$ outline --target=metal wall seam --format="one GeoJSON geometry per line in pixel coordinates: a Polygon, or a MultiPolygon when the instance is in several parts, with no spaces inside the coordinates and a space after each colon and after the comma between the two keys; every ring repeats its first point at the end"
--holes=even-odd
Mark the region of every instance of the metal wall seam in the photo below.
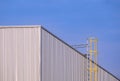
{"type": "Polygon", "coordinates": [[[0,81],[3,81],[4,77],[4,57],[3,53],[4,55],[4,30],[2,30],[4,29],[0,30],[0,38],[1,36],[0,45],[0,56],[1,54],[0,59],[0,65],[3,65],[3,66],[0,66],[0,72],[3,74],[0,74],[0,81]],[[2,47],[3,47],[3,48],[2,49],[2,47]]]}

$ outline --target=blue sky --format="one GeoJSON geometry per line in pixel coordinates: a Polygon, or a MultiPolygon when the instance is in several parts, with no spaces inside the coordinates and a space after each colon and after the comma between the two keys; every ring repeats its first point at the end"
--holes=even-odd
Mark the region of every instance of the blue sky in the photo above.
{"type": "MultiPolygon", "coordinates": [[[[0,0],[0,25],[42,25],[46,28],[69,44],[71,45],[78,44],[86,43],[86,39],[89,37],[93,36],[98,38],[99,40],[99,64],[109,71],[113,74],[120,78],[120,0],[0,0]]],[[[86,49],[80,49],[82,51],[86,49]]]]}

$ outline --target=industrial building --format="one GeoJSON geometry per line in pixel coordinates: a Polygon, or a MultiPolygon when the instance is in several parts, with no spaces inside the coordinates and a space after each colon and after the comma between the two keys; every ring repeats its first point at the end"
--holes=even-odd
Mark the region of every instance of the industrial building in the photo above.
{"type": "MultiPolygon", "coordinates": [[[[88,71],[87,66],[87,59],[83,54],[76,50],[65,42],[54,35],[41,26],[36,25],[30,26],[0,26],[0,81],[89,81],[87,71],[88,71]]],[[[99,65],[97,65],[98,67],[98,77],[97,81],[120,81],[119,79],[109,72],[103,68],[99,65]]]]}

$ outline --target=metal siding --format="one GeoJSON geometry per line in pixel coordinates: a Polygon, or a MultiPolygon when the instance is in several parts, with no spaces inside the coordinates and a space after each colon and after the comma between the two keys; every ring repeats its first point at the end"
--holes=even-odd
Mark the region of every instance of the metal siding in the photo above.
{"type": "Polygon", "coordinates": [[[44,30],[42,30],[42,56],[41,54],[42,58],[42,81],[84,81],[85,77],[85,66],[84,62],[85,58],[77,53],[78,52],[74,51],[66,45],[56,38],[54,37],[50,34],[44,30]]]}
{"type": "Polygon", "coordinates": [[[98,81],[101,81],[101,72],[99,66],[98,69],[98,81]]]}
{"type": "Polygon", "coordinates": [[[108,73],[108,81],[110,81],[110,75],[108,73]]]}
{"type": "MultiPolygon", "coordinates": [[[[88,81],[87,68],[87,59],[83,56],[81,55],[70,47],[63,42],[58,38],[57,38],[49,32],[44,29],[42,29],[42,56],[41,54],[42,58],[42,67],[41,71],[42,71],[41,75],[42,77],[42,81],[88,81]]],[[[106,71],[100,67],[98,67],[98,81],[119,81],[110,74],[106,71]]]]}
{"type": "MultiPolygon", "coordinates": [[[[43,29],[37,27],[35,28],[31,27],[25,28],[24,27],[20,28],[21,27],[17,28],[15,27],[11,28],[7,27],[8,28],[1,28],[0,31],[0,81],[45,81],[87,81],[87,59],[83,56],[79,54],[80,53],[74,50],[70,47],[62,42],[57,38],[48,32],[43,29]],[[41,46],[42,48],[39,47],[41,46]]],[[[120,81],[117,79],[109,73],[100,67],[98,69],[98,81],[120,81]]]]}
{"type": "Polygon", "coordinates": [[[97,76],[101,78],[98,78],[98,81],[120,81],[114,77],[107,72],[101,68],[98,69],[98,75],[100,76],[97,76]],[[99,74],[99,72],[100,72],[100,73],[99,74]]]}
{"type": "Polygon", "coordinates": [[[3,28],[1,29],[0,30],[0,81],[40,81],[40,28],[3,28]]]}
{"type": "Polygon", "coordinates": [[[98,81],[119,81],[119,80],[109,73],[102,68],[99,67],[98,72],[98,81]]]}
{"type": "MultiPolygon", "coordinates": [[[[50,33],[43,29],[42,30],[42,55],[41,53],[42,59],[42,72],[41,77],[42,75],[42,81],[85,81],[89,80],[86,78],[88,78],[87,73],[87,59],[71,48],[65,44],[60,40],[54,36],[50,33]]],[[[98,68],[98,81],[119,81],[103,69],[99,67],[98,68]]]]}
{"type": "Polygon", "coordinates": [[[84,81],[88,81],[88,76],[87,72],[88,70],[87,65],[87,61],[85,57],[84,60],[84,81]]]}
{"type": "Polygon", "coordinates": [[[104,71],[104,75],[105,81],[109,81],[107,79],[107,72],[104,71]]]}

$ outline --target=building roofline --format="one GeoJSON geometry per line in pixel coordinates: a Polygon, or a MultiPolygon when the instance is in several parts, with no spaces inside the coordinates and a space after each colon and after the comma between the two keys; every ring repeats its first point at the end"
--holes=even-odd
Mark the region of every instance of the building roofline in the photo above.
{"type": "Polygon", "coordinates": [[[41,27],[41,25],[11,25],[3,26],[5,25],[1,26],[0,25],[0,29],[11,28],[32,28],[41,27]]]}
{"type": "MultiPolygon", "coordinates": [[[[4,26],[5,25],[1,26],[0,25],[0,29],[13,28],[39,28],[40,27],[47,32],[56,38],[69,47],[75,51],[79,54],[83,56],[83,57],[87,59],[88,58],[84,56],[86,55],[84,55],[80,52],[71,46],[67,43],[65,42],[61,39],[55,35],[53,34],[42,26],[43,25],[18,25],[20,26],[16,25],[10,25],[4,26]]],[[[109,74],[115,78],[119,81],[120,81],[120,79],[119,79],[114,75],[107,70],[105,69],[101,66],[97,64],[98,67],[102,69],[109,74]]],[[[93,60],[92,62],[94,63],[93,60]]]]}

